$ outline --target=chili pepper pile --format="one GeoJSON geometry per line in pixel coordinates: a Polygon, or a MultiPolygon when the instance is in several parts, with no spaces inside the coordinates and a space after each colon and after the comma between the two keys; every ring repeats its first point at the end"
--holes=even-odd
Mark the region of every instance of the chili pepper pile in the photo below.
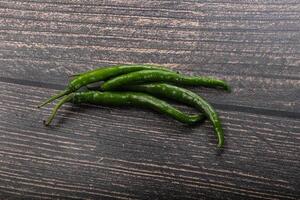
{"type": "Polygon", "coordinates": [[[196,76],[187,76],[160,66],[152,65],[135,64],[133,65],[120,65],[109,67],[101,68],[74,75],[65,90],[51,97],[37,107],[39,108],[59,98],[62,98],[53,109],[52,113],[44,125],[50,125],[58,110],[64,103],[71,102],[76,104],[85,103],[117,106],[126,105],[130,106],[132,105],[150,108],[159,112],[167,115],[183,123],[190,124],[194,124],[209,118],[213,125],[218,141],[218,147],[222,147],[224,143],[224,135],[220,120],[217,113],[209,103],[200,96],[191,91],[178,86],[201,86],[215,88],[220,88],[230,92],[230,86],[224,81],[210,77],[196,76]],[[190,115],[182,112],[169,104],[164,100],[158,98],[168,98],[194,107],[201,112],[196,115],[190,115]],[[89,85],[95,83],[101,83],[99,88],[90,89],[89,85]],[[89,91],[78,91],[83,87],[88,87],[89,91]]]}

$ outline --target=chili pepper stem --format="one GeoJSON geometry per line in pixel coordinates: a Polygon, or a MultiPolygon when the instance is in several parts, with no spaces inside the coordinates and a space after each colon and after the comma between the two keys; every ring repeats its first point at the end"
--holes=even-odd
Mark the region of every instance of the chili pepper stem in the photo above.
{"type": "Polygon", "coordinates": [[[62,105],[67,102],[71,100],[73,96],[73,94],[69,94],[59,101],[53,109],[51,114],[47,120],[48,121],[44,121],[45,126],[51,125],[50,124],[54,118],[57,112],[62,105]]]}
{"type": "Polygon", "coordinates": [[[61,97],[70,93],[70,91],[68,90],[64,90],[66,91],[63,91],[51,97],[36,107],[40,108],[53,101],[61,97]]]}
{"type": "Polygon", "coordinates": [[[218,148],[222,148],[224,144],[224,140],[218,139],[218,141],[219,141],[217,146],[218,148]]]}
{"type": "Polygon", "coordinates": [[[69,77],[74,78],[75,78],[82,75],[83,74],[79,73],[77,74],[73,74],[69,75],[69,77]]]}

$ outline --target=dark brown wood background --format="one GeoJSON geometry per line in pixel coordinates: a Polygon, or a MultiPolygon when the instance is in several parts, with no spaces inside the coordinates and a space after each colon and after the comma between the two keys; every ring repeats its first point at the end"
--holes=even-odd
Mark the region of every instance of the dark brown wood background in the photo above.
{"type": "Polygon", "coordinates": [[[299,0],[246,0],[154,1],[118,0],[114,1],[62,0],[0,0],[0,199],[35,198],[142,199],[300,199],[300,194],[300,4],[299,0]],[[48,116],[53,105],[39,110],[35,106],[46,98],[64,88],[68,80],[68,75],[103,66],[113,65],[119,63],[151,63],[164,65],[190,75],[209,75],[227,80],[233,87],[232,93],[200,88],[194,90],[208,99],[216,107],[224,124],[226,143],[224,150],[220,153],[216,147],[216,140],[211,124],[207,122],[195,127],[187,127],[157,113],[137,108],[120,108],[97,106],[78,106],[67,105],[62,109],[51,127],[44,127],[42,121],[48,116]]]}

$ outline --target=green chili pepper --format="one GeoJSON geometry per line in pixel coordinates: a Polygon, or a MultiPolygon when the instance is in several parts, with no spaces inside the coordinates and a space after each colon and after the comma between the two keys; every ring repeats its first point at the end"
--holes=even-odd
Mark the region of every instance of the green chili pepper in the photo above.
{"type": "MultiPolygon", "coordinates": [[[[160,70],[174,72],[170,69],[168,69],[164,67],[159,65],[149,64],[129,64],[125,65],[125,64],[123,65],[119,65],[122,66],[129,66],[133,67],[137,66],[141,66],[145,67],[145,69],[141,69],[141,70],[154,69],[160,70]]],[[[84,75],[88,73],[92,73],[103,69],[104,68],[99,68],[97,69],[93,69],[85,72],[73,74],[69,76],[71,77],[78,77],[84,75]]],[[[135,70],[138,71],[140,70],[135,70]]],[[[178,73],[180,72],[175,72],[178,73]]],[[[117,66],[119,66],[118,64],[117,66]]],[[[114,67],[113,65],[112,67],[114,67]]]]}
{"type": "Polygon", "coordinates": [[[218,147],[222,147],[224,143],[224,136],[223,131],[220,120],[217,113],[210,104],[201,97],[193,92],[179,87],[167,84],[161,83],[151,83],[153,84],[135,85],[122,87],[122,89],[133,91],[142,92],[148,93],[155,96],[163,97],[172,99],[194,107],[202,112],[209,118],[212,123],[214,127],[214,129],[218,139],[218,147]]]}
{"type": "Polygon", "coordinates": [[[164,101],[161,100],[147,94],[136,92],[107,92],[91,91],[86,92],[80,92],[72,93],[66,96],[58,102],[58,103],[54,108],[51,115],[45,123],[45,125],[49,125],[55,116],[58,110],[64,103],[68,102],[72,102],[76,104],[85,103],[119,106],[125,105],[129,106],[133,105],[150,108],[159,112],[167,115],[183,123],[189,124],[193,124],[200,121],[204,120],[205,116],[203,114],[193,115],[189,115],[185,114],[164,101]]]}
{"type": "Polygon", "coordinates": [[[204,77],[188,76],[183,75],[172,72],[159,70],[140,70],[142,71],[133,72],[126,74],[121,75],[111,79],[105,82],[101,85],[101,90],[107,91],[114,90],[122,86],[127,85],[132,85],[153,82],[161,82],[172,83],[178,85],[202,86],[209,87],[218,88],[222,88],[228,91],[230,90],[229,86],[226,82],[221,80],[208,77],[204,77]]]}
{"type": "Polygon", "coordinates": [[[169,71],[171,70],[158,66],[154,65],[150,65],[137,64],[133,65],[121,65],[109,67],[102,68],[94,70],[89,71],[80,75],[74,79],[70,81],[66,89],[58,94],[51,97],[37,107],[41,107],[63,96],[71,93],[77,90],[82,87],[95,82],[103,81],[115,76],[141,70],[148,70],[152,69],[169,71]]]}

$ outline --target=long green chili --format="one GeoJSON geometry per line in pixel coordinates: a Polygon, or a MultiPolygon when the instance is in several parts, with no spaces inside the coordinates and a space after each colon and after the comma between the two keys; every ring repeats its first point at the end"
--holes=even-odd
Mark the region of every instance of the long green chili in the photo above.
{"type": "Polygon", "coordinates": [[[224,135],[220,120],[217,113],[209,103],[201,97],[195,93],[186,89],[178,87],[173,85],[162,83],[153,83],[151,84],[135,85],[122,87],[122,89],[124,89],[130,91],[142,92],[150,94],[154,96],[161,97],[169,98],[182,103],[187,104],[194,107],[202,112],[209,118],[212,123],[214,127],[215,132],[218,139],[218,147],[222,147],[224,144],[224,135]]]}
{"type": "Polygon", "coordinates": [[[205,117],[203,114],[192,115],[188,115],[180,111],[164,101],[163,101],[152,96],[147,94],[136,92],[107,92],[91,91],[86,92],[80,92],[72,93],[66,96],[62,99],[58,103],[53,110],[51,115],[45,123],[45,125],[49,125],[55,116],[58,110],[64,103],[68,102],[72,102],[76,104],[85,103],[98,104],[102,105],[125,106],[123,105],[130,106],[137,106],[149,108],[155,110],[159,112],[167,115],[183,123],[189,124],[193,124],[200,121],[203,121],[205,117]]]}
{"type": "Polygon", "coordinates": [[[86,85],[97,82],[106,80],[112,77],[118,76],[119,75],[128,73],[141,70],[148,70],[152,69],[169,71],[171,70],[158,66],[154,65],[135,64],[133,65],[121,65],[109,67],[101,68],[94,70],[89,71],[80,75],[80,76],[76,77],[72,80],[70,82],[65,90],[51,97],[39,105],[38,107],[41,107],[63,96],[71,93],[86,85]]]}
{"type": "Polygon", "coordinates": [[[224,81],[208,77],[192,76],[187,76],[179,74],[172,72],[157,70],[143,70],[129,73],[118,76],[107,81],[102,84],[101,87],[102,90],[107,91],[115,90],[125,85],[133,85],[145,83],[158,82],[172,83],[178,85],[201,86],[217,88],[222,88],[229,91],[230,89],[229,85],[224,81]]]}

